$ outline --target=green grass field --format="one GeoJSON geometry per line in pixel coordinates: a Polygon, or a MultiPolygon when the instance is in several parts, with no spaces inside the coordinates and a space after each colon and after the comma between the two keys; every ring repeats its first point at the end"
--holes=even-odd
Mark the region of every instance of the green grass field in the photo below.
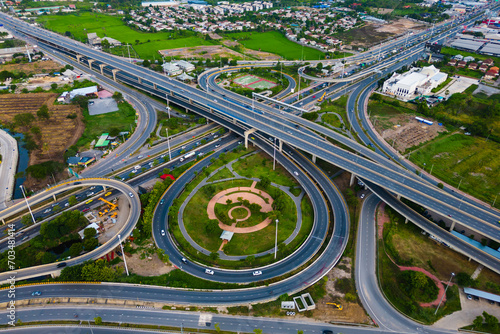
{"type": "Polygon", "coordinates": [[[297,184],[285,170],[277,163],[275,171],[272,170],[273,164],[272,160],[263,153],[257,153],[238,161],[233,164],[233,170],[241,176],[261,178],[266,176],[273,182],[285,186],[297,186],[297,184]]]}
{"type": "Polygon", "coordinates": [[[489,203],[492,203],[496,195],[500,193],[500,180],[498,176],[500,173],[500,145],[495,142],[476,137],[454,134],[435,141],[412,153],[410,159],[421,167],[428,171],[434,165],[432,174],[450,185],[457,187],[461,179],[460,189],[472,195],[489,203]]]}
{"type": "Polygon", "coordinates": [[[230,178],[235,177],[227,167],[225,167],[209,179],[207,180],[210,182],[216,181],[218,180],[230,178]]]}
{"type": "Polygon", "coordinates": [[[109,132],[113,128],[117,128],[123,131],[130,131],[135,128],[135,111],[131,105],[126,102],[122,102],[118,104],[119,110],[117,111],[105,114],[90,116],[86,108],[82,110],[83,116],[84,116],[85,128],[84,132],[76,144],[79,147],[86,146],[94,140],[97,140],[99,136],[103,133],[109,132]]]}
{"type": "Polygon", "coordinates": [[[268,32],[260,33],[256,32],[248,33],[250,32],[231,33],[225,35],[236,40],[247,48],[276,54],[281,56],[288,60],[298,60],[302,58],[302,53],[305,60],[316,60],[325,58],[325,53],[315,49],[307,47],[303,47],[300,45],[289,40],[279,32],[275,31],[270,31],[268,32]]]}
{"type": "Polygon", "coordinates": [[[87,37],[87,33],[95,32],[100,37],[109,37],[114,38],[122,42],[131,44],[138,54],[144,59],[153,59],[153,57],[159,57],[157,51],[163,49],[177,48],[187,46],[210,45],[216,43],[211,41],[206,41],[201,38],[193,36],[193,32],[184,32],[183,36],[170,32],[160,32],[154,33],[140,32],[132,29],[126,26],[119,16],[111,16],[103,14],[85,12],[76,14],[40,16],[37,21],[49,29],[63,34],[67,31],[70,31],[76,39],[84,41],[87,37]],[[135,44],[137,39],[140,44],[135,44]]]}

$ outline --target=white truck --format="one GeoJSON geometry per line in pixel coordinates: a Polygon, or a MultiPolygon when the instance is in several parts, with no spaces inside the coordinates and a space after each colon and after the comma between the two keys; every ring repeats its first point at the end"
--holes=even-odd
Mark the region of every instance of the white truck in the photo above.
{"type": "Polygon", "coordinates": [[[183,161],[195,156],[197,154],[195,153],[197,152],[193,151],[189,153],[180,158],[180,162],[184,162],[183,161]]]}

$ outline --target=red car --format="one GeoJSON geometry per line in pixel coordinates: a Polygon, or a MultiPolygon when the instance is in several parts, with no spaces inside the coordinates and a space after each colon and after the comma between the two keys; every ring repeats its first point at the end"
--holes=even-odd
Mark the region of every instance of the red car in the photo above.
{"type": "Polygon", "coordinates": [[[85,208],[81,211],[84,212],[86,212],[90,210],[90,208],[85,208]]]}

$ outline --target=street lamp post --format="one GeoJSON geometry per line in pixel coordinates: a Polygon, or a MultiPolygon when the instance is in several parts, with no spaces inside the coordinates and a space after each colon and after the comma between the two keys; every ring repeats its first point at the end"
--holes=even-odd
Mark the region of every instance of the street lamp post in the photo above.
{"type": "Polygon", "coordinates": [[[36,224],[36,222],[30,207],[22,185],[20,185],[21,190],[27,206],[29,211],[32,218],[33,224],[36,224]]]}
{"type": "Polygon", "coordinates": [[[451,281],[455,275],[454,271],[453,273],[452,271],[451,276],[448,282],[443,295],[442,296],[438,305],[434,314],[435,315],[437,314],[438,310],[443,299],[446,294],[446,292],[448,288],[451,281]]]}
{"type": "Polygon", "coordinates": [[[169,141],[168,128],[166,128],[167,137],[167,141],[169,153],[169,160],[171,160],[171,152],[170,145],[169,141]]]}
{"type": "Polygon", "coordinates": [[[275,166],[276,158],[275,160],[276,152],[276,137],[274,137],[274,144],[273,148],[274,146],[273,159],[273,170],[275,170],[275,166]]]}
{"type": "Polygon", "coordinates": [[[277,252],[278,248],[277,247],[278,231],[278,225],[279,221],[280,220],[276,219],[276,228],[275,245],[275,249],[274,258],[276,261],[277,252]]]}
{"type": "Polygon", "coordinates": [[[124,252],[123,247],[121,240],[121,236],[119,234],[118,237],[121,249],[123,256],[123,258],[124,262],[127,275],[128,277],[129,275],[129,273],[126,261],[126,257],[124,252]]]}

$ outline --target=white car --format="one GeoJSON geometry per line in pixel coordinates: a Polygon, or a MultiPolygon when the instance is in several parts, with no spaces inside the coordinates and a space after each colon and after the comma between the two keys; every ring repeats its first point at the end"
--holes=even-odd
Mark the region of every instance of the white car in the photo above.
{"type": "Polygon", "coordinates": [[[209,275],[214,275],[214,271],[209,269],[205,269],[205,273],[209,275]]]}
{"type": "Polygon", "coordinates": [[[253,276],[258,276],[262,275],[262,271],[258,270],[259,271],[255,271],[251,274],[253,274],[253,276]]]}
{"type": "Polygon", "coordinates": [[[136,158],[138,159],[142,159],[143,157],[143,155],[140,155],[136,158]]]}
{"type": "Polygon", "coordinates": [[[132,192],[129,192],[129,195],[132,199],[134,196],[132,192]]]}
{"type": "Polygon", "coordinates": [[[163,230],[161,230],[161,235],[164,236],[165,236],[165,231],[163,230]]]}
{"type": "Polygon", "coordinates": [[[300,176],[299,175],[297,171],[294,171],[294,175],[296,176],[300,176]]]}
{"type": "Polygon", "coordinates": [[[365,196],[364,192],[363,195],[362,193],[360,197],[362,200],[365,196]]]}

